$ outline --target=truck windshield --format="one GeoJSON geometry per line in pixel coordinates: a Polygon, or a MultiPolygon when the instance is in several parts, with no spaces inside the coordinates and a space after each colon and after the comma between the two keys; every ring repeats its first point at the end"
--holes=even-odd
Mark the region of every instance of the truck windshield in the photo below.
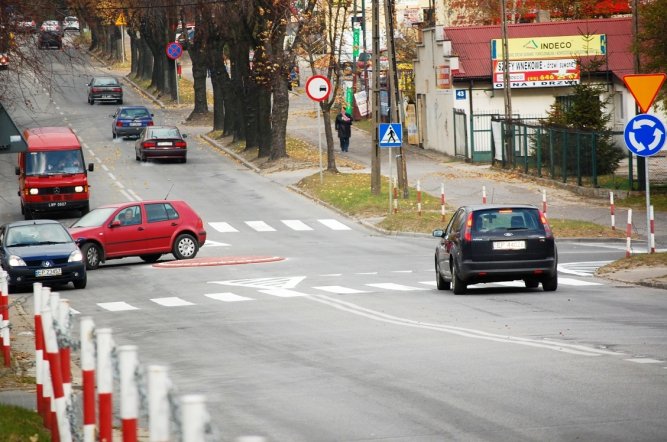
{"type": "Polygon", "coordinates": [[[67,151],[30,152],[26,156],[26,176],[84,173],[83,158],[80,150],[71,150],[67,151]]]}

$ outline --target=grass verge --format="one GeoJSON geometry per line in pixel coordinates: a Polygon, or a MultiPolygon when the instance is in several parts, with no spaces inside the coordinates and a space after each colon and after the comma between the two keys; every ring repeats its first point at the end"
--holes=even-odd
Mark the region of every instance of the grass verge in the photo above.
{"type": "Polygon", "coordinates": [[[50,441],[51,439],[49,434],[44,427],[42,418],[38,413],[20,407],[0,405],[0,440],[7,442],[25,442],[50,441]]]}
{"type": "Polygon", "coordinates": [[[662,253],[648,254],[639,254],[617,260],[598,269],[598,273],[601,274],[611,273],[617,271],[631,269],[639,267],[667,267],[667,253],[661,252],[662,253]]]}

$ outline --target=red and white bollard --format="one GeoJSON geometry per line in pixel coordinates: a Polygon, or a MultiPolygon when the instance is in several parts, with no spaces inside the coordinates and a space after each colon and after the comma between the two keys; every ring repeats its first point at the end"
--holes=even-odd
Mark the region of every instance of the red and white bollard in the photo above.
{"type": "Polygon", "coordinates": [[[43,330],[41,316],[42,292],[42,283],[33,283],[34,315],[35,339],[36,385],[36,405],[39,414],[43,417],[45,412],[43,405],[43,358],[43,330]]]}
{"type": "Polygon", "coordinates": [[[71,359],[71,349],[69,345],[69,340],[71,339],[70,316],[70,310],[69,301],[66,299],[61,299],[58,313],[59,317],[58,322],[61,332],[64,337],[62,345],[60,345],[60,357],[63,382],[64,395],[68,406],[71,404],[72,386],[71,359]]]}
{"type": "Polygon", "coordinates": [[[84,442],[95,442],[95,437],[95,357],[94,331],[95,329],[93,319],[89,317],[83,317],[80,322],[81,350],[81,362],[83,394],[83,432],[84,442]]]}
{"type": "MultiPolygon", "coordinates": [[[[47,357],[45,320],[42,314],[41,324],[42,322],[41,331],[42,365],[43,389],[43,395],[41,399],[43,410],[43,421],[46,428],[50,430],[55,424],[55,417],[56,413],[55,404],[53,400],[53,391],[50,364],[50,359],[47,357]]],[[[41,287],[41,312],[48,308],[51,294],[51,287],[41,287]]]]}
{"type": "Polygon", "coordinates": [[[113,408],[112,404],[113,382],[112,349],[113,351],[112,333],[112,329],[108,328],[101,328],[96,330],[97,354],[97,365],[96,369],[99,413],[99,442],[112,442],[112,438],[113,408]]]}
{"type": "Polygon", "coordinates": [[[11,350],[10,335],[9,312],[9,300],[7,276],[6,272],[0,270],[1,274],[0,278],[0,335],[5,368],[6,367],[10,367],[11,363],[11,350]]]}
{"type": "Polygon", "coordinates": [[[54,326],[54,317],[50,307],[45,307],[42,312],[44,325],[46,354],[49,363],[53,392],[53,401],[55,405],[56,413],[56,421],[52,423],[51,431],[52,433],[52,440],[57,440],[61,442],[71,442],[72,438],[66,400],[64,394],[60,357],[56,333],[54,326]]]}
{"type": "Polygon", "coordinates": [[[150,365],[147,370],[148,372],[148,390],[149,424],[149,437],[151,442],[170,442],[170,409],[168,395],[170,388],[170,384],[168,376],[168,367],[160,365],[150,365]]]}
{"type": "Polygon", "coordinates": [[[441,183],[441,196],[440,200],[441,204],[441,221],[444,222],[445,220],[445,196],[444,183],[441,183]]]}
{"type": "Polygon", "coordinates": [[[421,217],[422,215],[422,200],[421,191],[420,180],[418,180],[417,183],[417,198],[418,216],[421,217]]]}
{"type": "Polygon", "coordinates": [[[486,188],[484,185],[482,188],[482,204],[486,204],[487,203],[486,188]]]}
{"type": "Polygon", "coordinates": [[[542,198],[542,212],[545,217],[547,216],[547,202],[546,191],[547,190],[543,189],[542,198]]]}
{"type": "Polygon", "coordinates": [[[655,235],[654,214],[654,210],[653,205],[650,205],[649,210],[650,219],[649,223],[650,229],[650,252],[651,254],[656,253],[655,244],[655,235]]]}
{"type": "Polygon", "coordinates": [[[118,351],[120,376],[120,416],[122,424],[122,432],[123,442],[137,442],[137,426],[139,407],[139,394],[136,379],[136,371],[138,367],[137,346],[133,345],[124,345],[118,347],[118,351]]]}
{"type": "Polygon", "coordinates": [[[613,192],[610,192],[609,197],[610,195],[610,207],[611,225],[611,229],[615,231],[615,211],[614,196],[613,192]]]}
{"type": "Polygon", "coordinates": [[[626,257],[630,257],[632,253],[631,252],[631,244],[632,222],[632,209],[628,209],[628,215],[626,231],[626,257]]]}
{"type": "Polygon", "coordinates": [[[210,419],[206,407],[206,400],[204,395],[196,394],[182,396],[180,402],[181,406],[182,440],[190,442],[206,442],[206,429],[210,419]]]}

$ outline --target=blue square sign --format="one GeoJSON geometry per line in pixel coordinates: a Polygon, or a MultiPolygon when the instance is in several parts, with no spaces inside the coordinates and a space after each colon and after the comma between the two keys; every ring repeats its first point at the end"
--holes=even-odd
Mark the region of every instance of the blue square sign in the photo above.
{"type": "Polygon", "coordinates": [[[380,123],[378,130],[379,134],[379,147],[383,148],[392,147],[402,147],[402,125],[399,123],[380,123]]]}

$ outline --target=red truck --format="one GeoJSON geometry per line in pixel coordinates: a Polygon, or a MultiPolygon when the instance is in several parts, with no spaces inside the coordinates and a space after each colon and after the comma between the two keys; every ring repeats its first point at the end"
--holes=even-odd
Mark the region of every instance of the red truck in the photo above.
{"type": "Polygon", "coordinates": [[[18,165],[15,170],[19,178],[19,193],[22,213],[26,219],[32,219],[39,213],[79,210],[82,215],[89,211],[89,187],[87,173],[94,171],[94,163],[89,163],[86,171],[81,142],[71,129],[66,127],[42,127],[26,129],[23,133],[28,149],[18,154],[18,165]]]}

